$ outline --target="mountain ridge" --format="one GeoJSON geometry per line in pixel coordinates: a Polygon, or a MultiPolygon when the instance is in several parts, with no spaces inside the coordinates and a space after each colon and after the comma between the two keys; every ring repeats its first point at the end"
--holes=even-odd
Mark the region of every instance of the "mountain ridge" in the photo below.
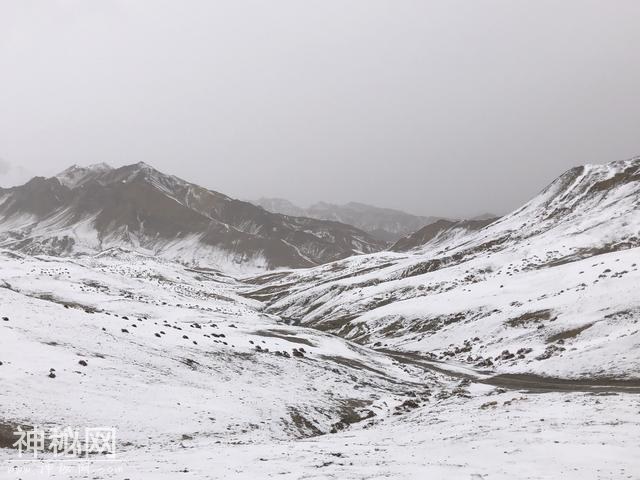
{"type": "Polygon", "coordinates": [[[640,298],[638,291],[640,232],[640,157],[603,165],[587,165],[573,168],[559,176],[526,204],[480,229],[472,229],[438,239],[436,235],[422,245],[405,251],[386,251],[339,261],[327,266],[298,271],[260,283],[246,294],[267,304],[266,311],[299,324],[326,331],[369,347],[419,353],[440,362],[446,358],[469,368],[496,368],[505,373],[582,378],[604,370],[610,377],[637,378],[638,359],[618,365],[616,341],[630,349],[640,340],[637,326],[640,298]]]}
{"type": "Polygon", "coordinates": [[[415,215],[399,210],[374,206],[358,202],[350,202],[340,205],[322,201],[316,203],[307,208],[302,208],[283,198],[263,198],[252,202],[268,211],[290,215],[302,216],[324,220],[332,220],[348,224],[365,231],[382,241],[392,244],[407,235],[413,233],[426,225],[436,221],[441,217],[432,217],[415,215]]]}
{"type": "Polygon", "coordinates": [[[36,177],[23,185],[0,190],[0,245],[30,253],[73,254],[95,252],[114,246],[139,248],[189,263],[207,261],[216,264],[244,264],[265,268],[312,266],[356,254],[380,250],[384,245],[358,229],[341,223],[273,214],[255,206],[161,172],[142,162],[117,168],[102,164],[86,167],[72,166],[52,178],[36,177]]]}

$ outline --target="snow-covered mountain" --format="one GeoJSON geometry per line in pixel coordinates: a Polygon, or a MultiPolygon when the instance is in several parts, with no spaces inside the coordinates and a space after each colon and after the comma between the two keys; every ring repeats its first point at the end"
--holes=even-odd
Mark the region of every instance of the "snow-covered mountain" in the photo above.
{"type": "Polygon", "coordinates": [[[305,209],[298,206],[287,200],[278,198],[262,198],[253,203],[271,212],[340,222],[354,226],[369,233],[381,241],[393,243],[403,237],[416,231],[426,225],[433,223],[438,218],[412,215],[398,210],[377,207],[355,202],[339,205],[323,202],[319,202],[305,209]]]}
{"type": "Polygon", "coordinates": [[[640,158],[603,165],[582,166],[566,172],[520,209],[479,229],[462,229],[439,238],[437,234],[421,246],[405,252],[384,252],[352,258],[318,268],[295,272],[252,290],[248,295],[269,303],[267,311],[307,326],[330,332],[364,345],[426,353],[439,360],[450,359],[472,368],[494,368],[505,373],[534,373],[568,378],[602,376],[639,378],[640,366],[640,331],[637,327],[640,315],[640,158]]]}
{"type": "Polygon", "coordinates": [[[309,216],[304,208],[298,206],[288,200],[280,198],[260,198],[259,200],[250,202],[261,207],[270,212],[293,216],[309,216]]]}
{"type": "Polygon", "coordinates": [[[24,185],[0,190],[0,246],[24,252],[63,255],[94,253],[111,248],[134,249],[189,263],[205,263],[218,266],[233,265],[266,268],[311,266],[357,254],[380,250],[384,245],[361,230],[341,223],[274,214],[252,205],[160,172],[143,163],[114,169],[104,164],[87,167],[74,166],[51,178],[36,177],[24,185]]]}
{"type": "Polygon", "coordinates": [[[454,221],[442,219],[427,225],[413,233],[399,240],[389,249],[393,251],[407,251],[427,244],[444,243],[451,242],[455,236],[464,236],[473,231],[479,230],[496,221],[499,217],[490,217],[486,218],[473,220],[462,220],[454,221]]]}
{"type": "MultiPolygon", "coordinates": [[[[640,468],[638,408],[640,372],[640,158],[601,166],[578,167],[564,174],[523,207],[498,220],[475,225],[441,223],[426,229],[398,250],[358,255],[307,269],[283,269],[242,277],[202,265],[198,268],[137,249],[114,248],[79,256],[30,254],[28,244],[0,250],[0,457],[9,478],[35,479],[59,464],[50,452],[37,459],[19,458],[15,445],[17,427],[86,428],[108,426],[117,430],[117,455],[66,456],[59,477],[73,479],[273,478],[450,478],[535,479],[632,478],[640,468]]],[[[94,197],[81,191],[106,191],[86,205],[86,212],[107,211],[105,220],[125,218],[134,206],[145,231],[167,236],[186,212],[213,211],[224,219],[227,196],[201,190],[143,166],[114,170],[104,166],[66,171],[54,180],[35,179],[27,187],[2,191],[2,218],[55,225],[66,209],[79,216],[77,203],[94,197]],[[138,197],[125,187],[135,181],[136,191],[155,193],[138,197]],[[111,189],[128,199],[116,201],[111,189]],[[155,222],[168,221],[167,231],[155,222]],[[162,202],[156,209],[147,202],[162,202]]],[[[275,215],[286,222],[314,221],[275,215]]]]}

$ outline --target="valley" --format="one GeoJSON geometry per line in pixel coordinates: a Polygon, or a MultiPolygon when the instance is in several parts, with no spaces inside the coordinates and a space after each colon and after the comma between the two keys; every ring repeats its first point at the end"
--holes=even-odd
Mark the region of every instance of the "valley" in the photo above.
{"type": "Polygon", "coordinates": [[[45,465],[51,478],[132,478],[405,478],[419,475],[428,478],[634,478],[640,463],[632,452],[640,439],[640,289],[638,160],[568,171],[522,208],[480,229],[447,228],[407,251],[384,251],[353,256],[306,269],[233,270],[122,247],[71,255],[53,255],[6,248],[0,251],[0,408],[0,458],[7,478],[37,479],[45,465]],[[13,432],[18,428],[108,427],[117,429],[117,456],[60,459],[47,452],[27,462],[19,461],[13,432]]]}

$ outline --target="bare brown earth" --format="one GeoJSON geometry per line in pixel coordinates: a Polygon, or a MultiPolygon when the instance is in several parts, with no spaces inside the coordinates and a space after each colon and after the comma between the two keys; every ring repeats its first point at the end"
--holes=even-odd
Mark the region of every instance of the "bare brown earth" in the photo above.
{"type": "Polygon", "coordinates": [[[4,448],[15,449],[17,448],[14,444],[19,440],[20,436],[15,434],[19,427],[26,431],[29,430],[33,430],[33,428],[28,426],[23,425],[19,425],[15,423],[8,423],[0,421],[0,448],[4,448]]]}
{"type": "Polygon", "coordinates": [[[13,444],[16,442],[17,438],[13,433],[16,429],[17,425],[10,424],[0,423],[0,448],[14,448],[13,444]]]}
{"type": "Polygon", "coordinates": [[[433,360],[415,352],[401,352],[384,349],[380,350],[402,364],[408,364],[456,378],[467,379],[477,383],[481,383],[511,390],[523,390],[540,393],[551,392],[582,392],[615,393],[629,393],[640,394],[640,379],[630,379],[610,377],[597,377],[574,379],[568,379],[543,376],[532,374],[495,374],[491,372],[472,369],[466,369],[463,373],[457,370],[458,366],[453,366],[444,361],[433,360]]]}
{"type": "Polygon", "coordinates": [[[290,342],[304,345],[312,347],[315,347],[316,345],[310,341],[304,338],[299,337],[286,330],[274,329],[270,329],[266,330],[259,330],[255,332],[256,335],[266,337],[270,337],[282,339],[286,340],[290,342]]]}
{"type": "Polygon", "coordinates": [[[531,374],[499,374],[479,382],[499,387],[518,390],[527,390],[535,392],[610,392],[631,393],[640,394],[640,379],[625,379],[610,377],[597,377],[591,378],[569,379],[542,376],[531,374]]]}

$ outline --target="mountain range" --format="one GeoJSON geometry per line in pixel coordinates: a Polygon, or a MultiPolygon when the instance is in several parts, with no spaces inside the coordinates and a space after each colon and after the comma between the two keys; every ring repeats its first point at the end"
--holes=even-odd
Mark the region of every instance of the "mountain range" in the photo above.
{"type": "Polygon", "coordinates": [[[325,266],[298,271],[259,284],[247,295],[266,303],[268,312],[312,328],[323,330],[364,345],[427,354],[439,361],[448,359],[471,368],[492,367],[504,373],[522,373],[575,378],[599,376],[636,378],[640,361],[635,353],[640,341],[638,327],[640,266],[640,158],[603,165],[586,165],[568,170],[522,207],[497,220],[468,225],[434,224],[413,235],[418,246],[397,244],[395,250],[354,257],[325,266]]]}
{"type": "MultiPolygon", "coordinates": [[[[605,165],[584,165],[565,172],[527,203],[504,217],[464,221],[438,220],[402,238],[388,250],[360,230],[341,223],[277,214],[160,173],[146,165],[73,167],[55,177],[0,191],[0,380],[0,463],[16,461],[18,433],[43,425],[61,430],[72,424],[116,428],[118,470],[105,470],[106,455],[85,455],[80,469],[66,472],[64,478],[85,479],[90,466],[92,478],[175,478],[177,472],[191,478],[521,478],[544,479],[567,478],[632,478],[638,467],[640,368],[640,164],[639,158],[605,165]],[[268,272],[235,271],[236,262],[257,262],[282,264],[268,272]],[[305,246],[328,253],[306,261],[297,251],[305,246]],[[284,250],[286,263],[268,251],[275,245],[284,250]],[[322,232],[342,240],[334,245],[322,232]],[[234,261],[220,264],[220,253],[234,261]]],[[[50,455],[33,461],[37,473],[50,455]]]]}
{"type": "Polygon", "coordinates": [[[397,210],[377,207],[361,203],[355,202],[339,205],[319,201],[308,208],[301,208],[288,200],[279,198],[262,198],[253,202],[268,211],[287,215],[307,217],[323,220],[335,221],[348,224],[365,231],[380,241],[393,243],[427,225],[439,220],[439,217],[419,216],[397,210]]]}
{"type": "Polygon", "coordinates": [[[0,188],[0,246],[31,254],[72,255],[97,253],[113,248],[135,249],[186,263],[268,268],[287,267],[309,267],[361,253],[370,253],[382,249],[386,244],[357,228],[338,222],[275,214],[253,205],[165,174],[142,162],[115,169],[103,163],[87,167],[74,166],[51,178],[36,177],[20,187],[0,188]]]}

